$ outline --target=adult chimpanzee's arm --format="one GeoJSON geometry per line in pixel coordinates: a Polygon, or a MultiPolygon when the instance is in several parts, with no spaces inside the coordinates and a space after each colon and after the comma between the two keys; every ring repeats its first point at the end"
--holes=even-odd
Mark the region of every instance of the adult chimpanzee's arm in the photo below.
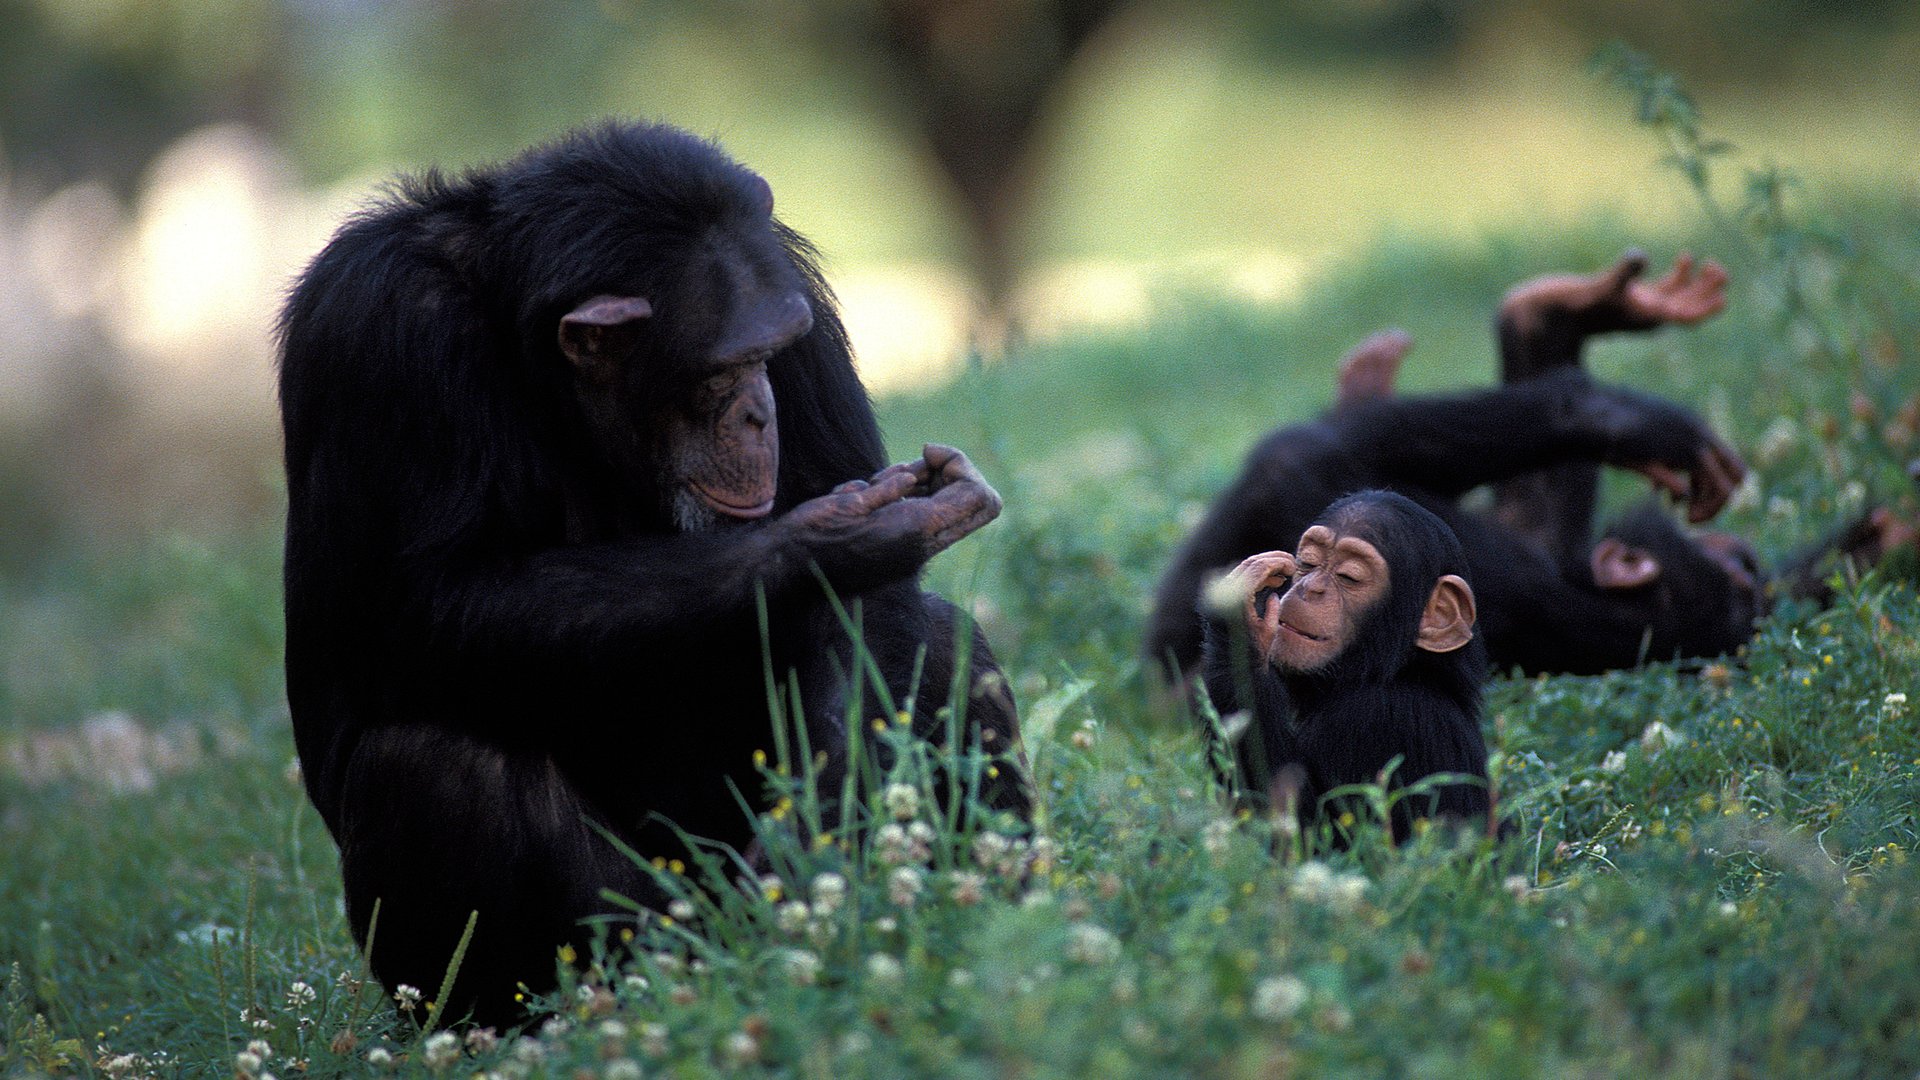
{"type": "Polygon", "coordinates": [[[529,556],[431,576],[423,602],[438,639],[479,642],[523,656],[627,646],[642,647],[664,638],[679,640],[717,627],[733,633],[756,620],[756,594],[762,591],[775,606],[797,594],[818,595],[820,577],[842,597],[913,576],[930,557],[997,516],[1001,501],[963,454],[950,448],[928,445],[921,461],[891,466],[868,481],[852,481],[763,524],[729,530],[649,536],[591,545],[553,547],[529,556]]]}
{"type": "Polygon", "coordinates": [[[1446,395],[1362,402],[1330,418],[1355,461],[1380,484],[1423,490],[1444,498],[1454,498],[1475,487],[1553,465],[1585,461],[1639,470],[1671,494],[1686,496],[1693,520],[1706,520],[1722,506],[1745,471],[1738,458],[1690,410],[1650,395],[1598,383],[1570,368],[1499,388],[1446,395]]]}

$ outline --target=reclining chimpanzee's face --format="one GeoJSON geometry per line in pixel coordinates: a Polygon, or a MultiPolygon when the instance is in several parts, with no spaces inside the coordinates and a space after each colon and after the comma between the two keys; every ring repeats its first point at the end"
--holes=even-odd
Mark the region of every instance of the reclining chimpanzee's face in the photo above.
{"type": "Polygon", "coordinates": [[[1770,609],[1765,576],[1750,544],[1731,533],[1707,532],[1689,536],[1657,506],[1643,504],[1609,527],[1590,555],[1595,586],[1644,607],[1657,655],[1676,650],[1686,655],[1707,656],[1733,651],[1751,638],[1755,621],[1770,609]]]}

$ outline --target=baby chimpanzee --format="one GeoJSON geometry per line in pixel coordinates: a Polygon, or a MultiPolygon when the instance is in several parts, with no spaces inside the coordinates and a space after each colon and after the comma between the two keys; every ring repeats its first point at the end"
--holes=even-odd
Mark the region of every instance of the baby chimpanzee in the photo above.
{"type": "Polygon", "coordinates": [[[1204,682],[1223,716],[1246,708],[1252,720],[1232,749],[1248,788],[1280,805],[1292,801],[1303,827],[1321,819],[1324,797],[1341,786],[1375,782],[1394,759],[1401,759],[1386,784],[1400,793],[1390,821],[1396,842],[1406,840],[1417,817],[1438,816],[1485,823],[1490,811],[1485,745],[1479,728],[1480,689],[1486,677],[1486,651],[1474,632],[1475,604],[1462,545],[1442,519],[1402,495],[1370,489],[1333,503],[1301,537],[1294,554],[1277,551],[1250,556],[1208,592],[1220,606],[1204,604],[1204,682]],[[1440,783],[1417,795],[1401,790],[1438,773],[1474,778],[1440,783]]]}

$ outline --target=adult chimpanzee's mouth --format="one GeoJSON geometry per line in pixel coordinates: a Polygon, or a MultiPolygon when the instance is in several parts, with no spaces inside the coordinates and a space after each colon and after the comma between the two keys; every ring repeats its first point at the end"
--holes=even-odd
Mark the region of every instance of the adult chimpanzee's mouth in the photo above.
{"type": "Polygon", "coordinates": [[[1290,623],[1283,621],[1279,624],[1281,629],[1306,640],[1316,642],[1322,642],[1326,640],[1324,636],[1312,634],[1301,629],[1290,623]]]}
{"type": "Polygon", "coordinates": [[[774,505],[774,498],[770,496],[763,501],[753,504],[743,504],[731,501],[710,491],[697,483],[693,483],[688,486],[703,502],[716,511],[724,515],[742,519],[757,519],[770,513],[774,505]]]}

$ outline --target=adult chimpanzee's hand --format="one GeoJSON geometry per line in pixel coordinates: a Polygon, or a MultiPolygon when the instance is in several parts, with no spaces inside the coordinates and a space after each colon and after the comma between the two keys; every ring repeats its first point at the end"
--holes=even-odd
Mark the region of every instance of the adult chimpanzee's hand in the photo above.
{"type": "Polygon", "coordinates": [[[832,578],[848,574],[861,579],[909,574],[934,555],[997,517],[1003,502],[963,453],[950,447],[927,444],[921,460],[893,465],[866,480],[850,481],[796,507],[779,523],[832,578]]]}

